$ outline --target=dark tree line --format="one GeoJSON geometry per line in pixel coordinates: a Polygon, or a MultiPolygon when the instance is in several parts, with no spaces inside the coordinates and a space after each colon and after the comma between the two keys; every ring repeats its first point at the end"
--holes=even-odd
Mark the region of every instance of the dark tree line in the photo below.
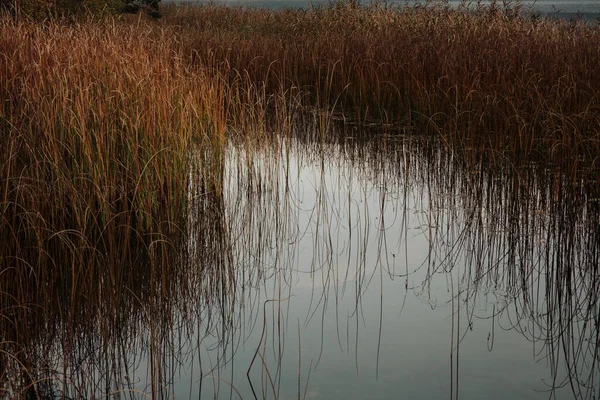
{"type": "Polygon", "coordinates": [[[146,11],[149,15],[155,18],[160,17],[159,8],[159,4],[160,0],[0,0],[0,9],[7,10],[16,15],[30,16],[36,18],[43,18],[53,16],[57,16],[74,15],[83,13],[100,14],[135,13],[142,11],[146,11]]]}

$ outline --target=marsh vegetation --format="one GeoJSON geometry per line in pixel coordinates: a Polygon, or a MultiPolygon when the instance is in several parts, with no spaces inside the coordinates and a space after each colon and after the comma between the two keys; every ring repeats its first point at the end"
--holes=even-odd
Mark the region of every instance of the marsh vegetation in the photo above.
{"type": "Polygon", "coordinates": [[[349,2],[301,10],[263,10],[214,6],[164,8],[162,20],[150,20],[145,15],[36,21],[4,12],[0,17],[0,385],[3,396],[27,398],[166,397],[301,398],[425,396],[478,397],[497,391],[503,397],[598,398],[600,200],[600,27],[585,22],[547,20],[493,4],[468,12],[438,4],[421,7],[362,6],[349,2]]]}

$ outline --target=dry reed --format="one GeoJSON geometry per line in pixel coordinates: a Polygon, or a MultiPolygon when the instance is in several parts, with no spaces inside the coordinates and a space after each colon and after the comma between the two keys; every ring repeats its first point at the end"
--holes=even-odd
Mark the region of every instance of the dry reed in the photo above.
{"type": "MultiPolygon", "coordinates": [[[[89,321],[107,317],[100,334],[107,337],[116,331],[133,291],[137,297],[165,299],[180,289],[171,276],[179,274],[173,263],[190,228],[200,232],[206,226],[185,227],[190,201],[190,175],[202,175],[201,184],[194,186],[194,199],[206,198],[205,222],[218,238],[203,237],[207,247],[219,259],[217,275],[207,286],[222,294],[229,290],[227,237],[222,200],[226,137],[273,140],[277,134],[292,134],[299,115],[311,112],[317,115],[321,142],[331,131],[331,117],[337,112],[362,124],[373,121],[429,130],[448,142],[479,151],[485,157],[518,160],[548,160],[558,163],[574,182],[596,180],[600,138],[600,28],[588,24],[520,17],[510,9],[484,8],[472,13],[440,6],[399,9],[381,6],[364,8],[351,1],[322,8],[275,11],[210,6],[166,8],[161,22],[139,17],[33,22],[0,15],[0,293],[4,351],[31,373],[25,349],[39,338],[48,319],[59,318],[64,334],[89,321]]],[[[18,377],[30,388],[35,377],[18,377]]]]}
{"type": "Polygon", "coordinates": [[[599,152],[600,100],[599,95],[600,27],[578,22],[556,21],[520,15],[515,8],[502,8],[496,5],[480,8],[474,12],[437,5],[399,9],[385,6],[359,7],[353,1],[322,8],[276,11],[211,6],[192,8],[176,7],[165,11],[164,26],[174,26],[186,52],[196,64],[217,63],[257,84],[265,84],[268,94],[297,87],[305,94],[302,98],[306,106],[338,110],[361,120],[375,119],[390,122],[401,119],[410,124],[420,121],[447,135],[493,145],[499,149],[526,154],[542,152],[559,159],[566,154],[576,153],[594,161],[599,152]]]}

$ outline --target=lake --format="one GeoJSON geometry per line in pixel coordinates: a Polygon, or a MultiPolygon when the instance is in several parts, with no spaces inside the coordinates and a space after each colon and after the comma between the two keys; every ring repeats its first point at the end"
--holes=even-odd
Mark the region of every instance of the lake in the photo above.
{"type": "MultiPolygon", "coordinates": [[[[529,11],[553,18],[558,18],[571,19],[580,18],[587,21],[594,22],[600,17],[600,2],[593,0],[524,0],[519,2],[511,1],[510,4],[521,4],[522,10],[529,11]]],[[[307,8],[310,4],[317,5],[328,5],[329,1],[319,0],[311,1],[298,0],[220,0],[214,2],[215,4],[234,5],[241,5],[260,8],[278,9],[279,8],[307,8]]],[[[393,1],[383,2],[387,4],[403,6],[407,4],[413,6],[417,4],[423,4],[427,3],[423,1],[420,2],[412,0],[410,1],[393,1]]],[[[188,1],[174,0],[162,0],[164,4],[176,3],[199,4],[208,3],[201,0],[192,0],[188,1]]],[[[448,4],[455,7],[462,3],[461,1],[449,0],[448,4]]],[[[481,4],[489,4],[489,1],[482,1],[481,4]]],[[[477,2],[466,2],[474,6],[477,2]]],[[[362,4],[370,4],[370,2],[361,1],[362,4]]],[[[497,3],[501,5],[502,1],[497,3]]]]}

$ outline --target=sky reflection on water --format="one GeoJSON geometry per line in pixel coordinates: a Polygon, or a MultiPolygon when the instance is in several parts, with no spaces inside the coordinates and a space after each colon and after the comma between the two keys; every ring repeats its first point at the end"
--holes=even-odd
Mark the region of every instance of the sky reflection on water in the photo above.
{"type": "MultiPolygon", "coordinates": [[[[519,172],[527,190],[514,194],[508,181],[511,171],[491,177],[485,170],[464,172],[461,161],[439,146],[421,145],[418,140],[331,144],[327,145],[293,140],[275,148],[258,149],[231,148],[227,157],[225,196],[226,216],[238,285],[231,342],[225,346],[210,340],[202,344],[204,365],[213,365],[218,351],[228,352],[233,362],[219,367],[218,398],[238,393],[244,398],[328,398],[459,398],[584,398],[599,394],[595,384],[586,389],[594,375],[593,354],[597,351],[594,320],[565,315],[570,307],[585,308],[586,299],[551,301],[555,289],[547,284],[564,285],[551,276],[566,273],[553,259],[565,256],[584,268],[595,259],[568,253],[551,233],[554,218],[546,208],[526,209],[546,202],[545,182],[537,178],[534,170],[519,172]],[[516,196],[524,209],[507,210],[504,201],[516,196]],[[487,190],[476,200],[470,192],[477,183],[487,190]],[[516,216],[522,219],[523,232],[514,232],[516,216]],[[578,367],[575,377],[565,369],[578,367]]],[[[595,274],[576,277],[568,289],[593,289],[584,293],[595,308],[595,274]]],[[[203,392],[211,397],[216,387],[203,381],[203,392]]],[[[194,392],[201,389],[190,375],[189,382],[194,392]]],[[[184,396],[190,389],[184,384],[178,393],[184,396]]],[[[576,241],[589,239],[584,232],[576,241]]]]}

